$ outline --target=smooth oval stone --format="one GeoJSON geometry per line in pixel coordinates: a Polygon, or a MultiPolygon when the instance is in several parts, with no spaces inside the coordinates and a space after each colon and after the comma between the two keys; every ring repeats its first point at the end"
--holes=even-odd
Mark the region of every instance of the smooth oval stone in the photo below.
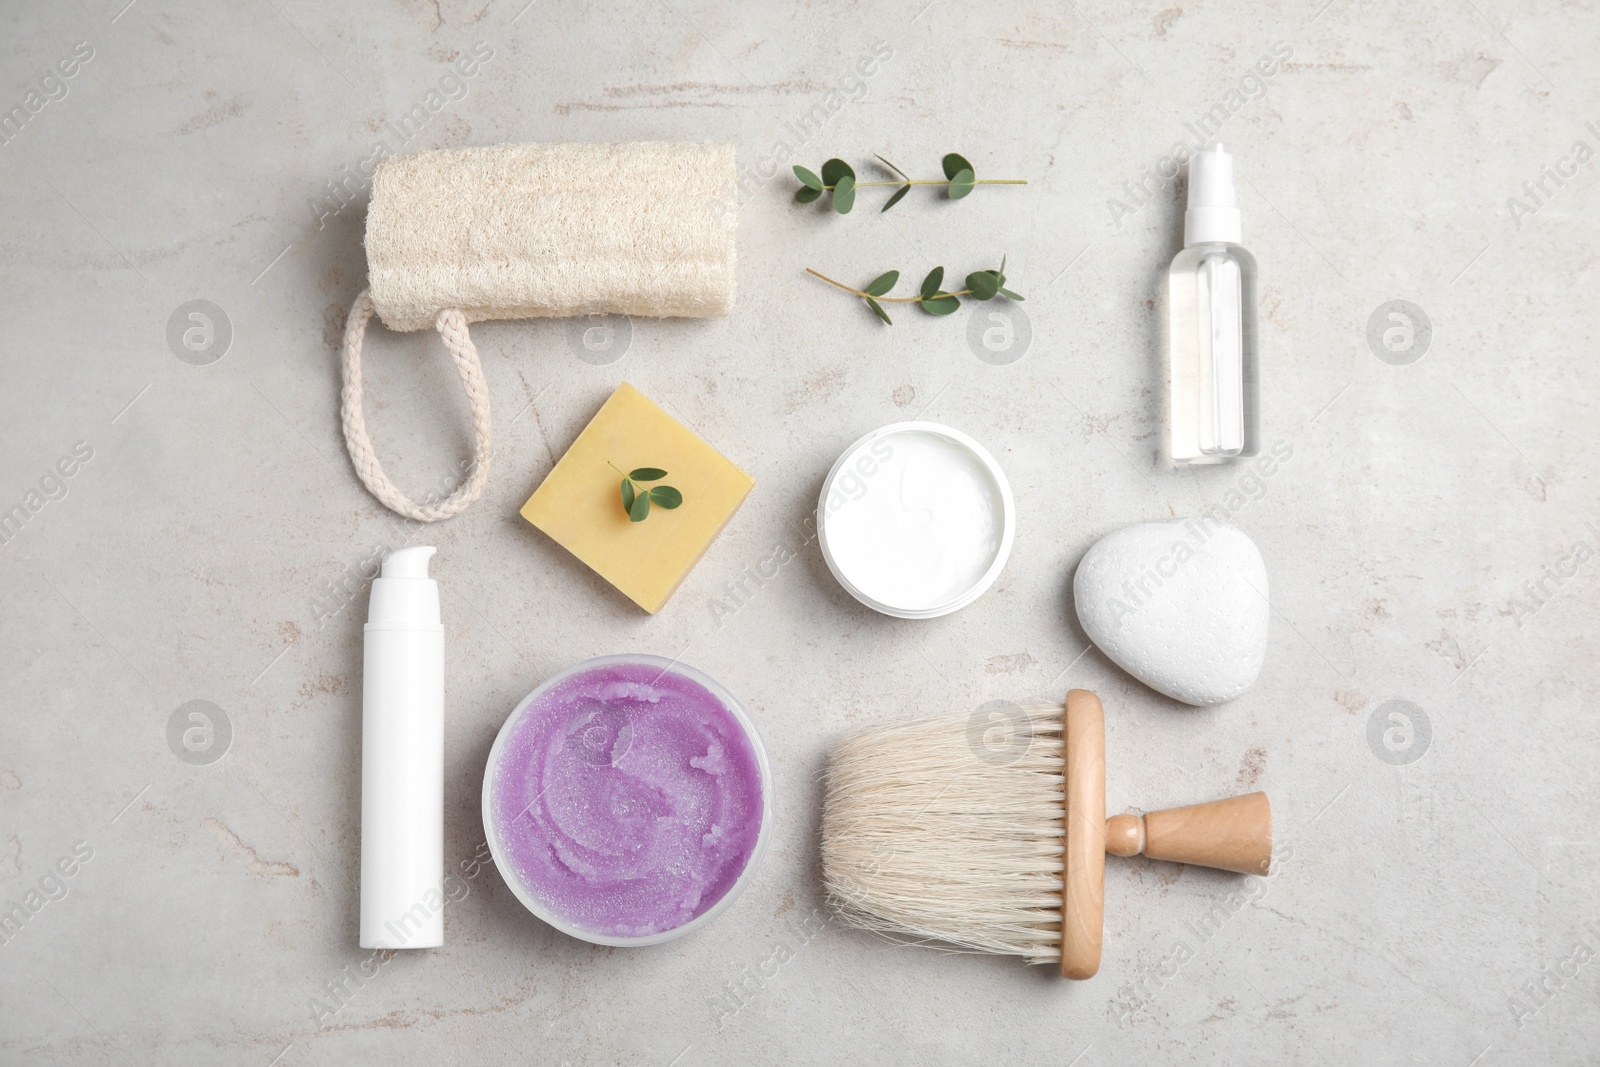
{"type": "Polygon", "coordinates": [[[1213,519],[1200,517],[1135,524],[1105,536],[1086,553],[1074,577],[1074,599],[1079,620],[1090,639],[1113,661],[1152,688],[1175,699],[1200,707],[1236,699],[1255,682],[1264,660],[1270,615],[1266,567],[1256,544],[1240,529],[1213,519]]]}

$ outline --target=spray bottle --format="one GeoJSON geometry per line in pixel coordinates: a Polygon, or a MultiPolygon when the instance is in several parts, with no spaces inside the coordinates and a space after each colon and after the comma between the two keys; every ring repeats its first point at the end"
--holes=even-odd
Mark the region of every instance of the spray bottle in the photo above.
{"type": "Polygon", "coordinates": [[[1254,456],[1259,452],[1258,368],[1255,258],[1241,246],[1241,221],[1234,181],[1234,159],[1223,144],[1210,144],[1190,157],[1184,248],[1174,259],[1168,272],[1170,407],[1170,456],[1177,465],[1214,464],[1254,456]]]}

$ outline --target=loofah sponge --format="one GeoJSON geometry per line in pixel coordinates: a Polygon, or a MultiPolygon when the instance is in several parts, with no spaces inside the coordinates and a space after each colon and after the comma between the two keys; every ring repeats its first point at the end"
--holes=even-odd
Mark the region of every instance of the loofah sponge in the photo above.
{"type": "Polygon", "coordinates": [[[433,327],[441,310],[459,308],[467,321],[611,313],[655,317],[715,317],[730,312],[735,292],[736,177],[733,147],[724,143],[522,144],[426,152],[383,160],[375,169],[365,238],[371,298],[385,326],[401,332],[433,327]]]}

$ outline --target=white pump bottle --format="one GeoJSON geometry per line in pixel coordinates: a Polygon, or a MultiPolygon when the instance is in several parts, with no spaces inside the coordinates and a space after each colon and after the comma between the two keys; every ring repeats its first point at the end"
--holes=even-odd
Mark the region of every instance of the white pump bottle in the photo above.
{"type": "Polygon", "coordinates": [[[428,562],[436,548],[416,545],[390,553],[372,584],[368,621],[364,627],[360,940],[361,948],[411,949],[443,945],[443,634],[437,581],[428,577],[428,562]]]}

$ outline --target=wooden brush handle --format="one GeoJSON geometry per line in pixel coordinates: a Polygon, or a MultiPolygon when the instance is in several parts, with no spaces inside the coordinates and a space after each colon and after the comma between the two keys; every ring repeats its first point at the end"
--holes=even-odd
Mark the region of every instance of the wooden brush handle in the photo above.
{"type": "Polygon", "coordinates": [[[1075,689],[1067,694],[1064,721],[1065,747],[1065,839],[1061,958],[1062,976],[1079,980],[1091,977],[1098,971],[1102,950],[1105,844],[1105,756],[1103,710],[1098,697],[1090,691],[1075,689]]]}
{"type": "Polygon", "coordinates": [[[1060,972],[1069,979],[1087,979],[1097,972],[1102,954],[1105,853],[1126,857],[1142,853],[1152,858],[1201,865],[1246,874],[1269,874],[1272,841],[1270,805],[1264,792],[1138,815],[1126,814],[1105,818],[1105,753],[1103,708],[1096,695],[1083,689],[1068,692],[1064,712],[1065,837],[1060,972]]]}
{"type": "Polygon", "coordinates": [[[1105,821],[1106,852],[1125,857],[1142,853],[1150,858],[1211,867],[1244,874],[1267,875],[1270,870],[1272,842],[1270,804],[1264,791],[1200,804],[1137,815],[1121,814],[1105,821]]]}

